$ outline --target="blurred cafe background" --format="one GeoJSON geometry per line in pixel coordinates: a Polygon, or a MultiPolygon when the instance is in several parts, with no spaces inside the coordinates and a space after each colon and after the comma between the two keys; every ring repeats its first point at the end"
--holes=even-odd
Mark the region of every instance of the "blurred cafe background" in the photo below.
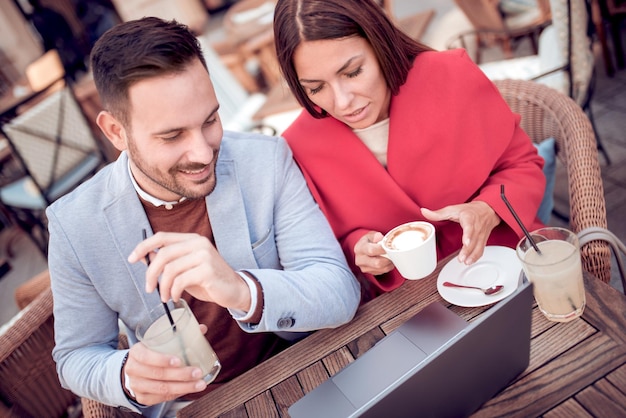
{"type": "MultiPolygon", "coordinates": [[[[98,37],[116,23],[150,15],[177,20],[188,25],[201,41],[221,106],[220,115],[226,129],[253,130],[279,135],[301,110],[279,73],[273,42],[272,22],[275,0],[0,0],[0,328],[0,339],[10,335],[28,303],[49,286],[46,261],[47,241],[45,207],[84,181],[118,155],[93,123],[101,105],[89,70],[89,53],[98,37]]],[[[623,46],[626,36],[626,0],[381,0],[381,4],[397,25],[411,36],[437,49],[464,47],[490,78],[531,78],[556,59],[560,71],[538,80],[567,93],[585,110],[595,129],[608,228],[626,242],[626,75],[623,46]],[[572,46],[568,55],[562,55],[565,40],[572,46]]],[[[19,354],[33,364],[41,353],[46,357],[34,376],[18,376],[4,363],[20,347],[0,345],[0,416],[50,416],[81,416],[80,403],[70,394],[60,390],[47,348],[51,343],[51,300],[35,329],[48,327],[37,348],[19,354]],[[48,383],[37,392],[27,386],[47,373],[48,383]],[[23,406],[47,413],[15,414],[23,406]],[[19,403],[14,393],[22,393],[19,403]]],[[[568,227],[570,206],[567,167],[557,158],[551,225],[568,227]]],[[[610,284],[622,292],[623,286],[614,257],[610,284]]]]}

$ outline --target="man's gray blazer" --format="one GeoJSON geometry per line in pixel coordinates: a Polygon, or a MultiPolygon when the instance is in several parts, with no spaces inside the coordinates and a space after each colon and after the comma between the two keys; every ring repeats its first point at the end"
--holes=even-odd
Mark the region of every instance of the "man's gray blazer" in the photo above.
{"type": "MultiPolygon", "coordinates": [[[[247,133],[225,132],[218,159],[216,189],[205,199],[218,251],[233,269],[250,271],[261,282],[265,304],[259,325],[239,324],[247,332],[297,332],[338,326],[350,320],[358,307],[360,295],[359,287],[329,226],[311,196],[301,173],[294,162],[290,151],[283,139],[247,133]]],[[[124,151],[117,160],[100,171],[91,179],[47,208],[50,233],[49,262],[54,298],[55,333],[56,345],[53,354],[62,384],[78,395],[96,399],[104,403],[134,408],[123,393],[120,381],[121,365],[125,352],[116,350],[119,329],[118,318],[127,326],[131,343],[135,341],[132,331],[147,314],[149,307],[159,303],[158,295],[145,293],[145,264],[128,264],[127,257],[142,238],[142,228],[150,229],[150,225],[129,176],[127,155],[124,151]]],[[[162,406],[143,413],[159,417],[162,406]]]]}

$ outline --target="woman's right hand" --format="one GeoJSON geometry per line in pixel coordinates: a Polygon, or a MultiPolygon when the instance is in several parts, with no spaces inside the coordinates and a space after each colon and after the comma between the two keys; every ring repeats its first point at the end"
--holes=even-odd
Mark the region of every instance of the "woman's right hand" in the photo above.
{"type": "Polygon", "coordinates": [[[392,270],[394,267],[393,263],[387,258],[383,256],[385,252],[380,242],[383,238],[383,234],[375,231],[370,231],[358,240],[354,247],[355,259],[355,264],[360,268],[363,273],[368,273],[374,275],[378,275],[386,273],[392,270]]]}

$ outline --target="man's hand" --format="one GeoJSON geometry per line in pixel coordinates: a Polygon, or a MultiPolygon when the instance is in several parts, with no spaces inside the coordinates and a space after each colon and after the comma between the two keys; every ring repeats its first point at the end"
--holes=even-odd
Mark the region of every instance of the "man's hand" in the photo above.
{"type": "Polygon", "coordinates": [[[122,375],[126,374],[129,380],[122,383],[134,392],[135,399],[138,403],[148,406],[175,399],[186,394],[200,392],[208,386],[202,379],[202,370],[197,367],[184,366],[180,358],[174,356],[153,351],[149,349],[142,343],[137,343],[131,347],[128,358],[123,368],[122,375]]]}
{"type": "Polygon", "coordinates": [[[251,305],[251,298],[249,288],[245,281],[230,267],[207,238],[196,234],[158,232],[137,245],[128,258],[131,263],[144,260],[147,254],[151,261],[146,273],[146,292],[154,291],[158,282],[162,302],[171,298],[176,302],[185,290],[196,299],[213,302],[223,307],[248,311],[251,305]]]}
{"type": "Polygon", "coordinates": [[[463,231],[462,240],[462,247],[458,257],[459,261],[468,265],[473,263],[481,257],[491,232],[501,221],[499,217],[491,207],[486,203],[482,201],[475,201],[467,203],[448,206],[435,211],[424,208],[421,210],[424,217],[431,221],[437,221],[450,220],[459,223],[463,231]]]}
{"type": "Polygon", "coordinates": [[[367,273],[375,275],[379,275],[391,271],[394,267],[393,263],[387,258],[382,256],[385,252],[380,243],[383,238],[382,232],[370,231],[357,241],[354,248],[355,256],[355,264],[360,268],[363,273],[367,273]]]}

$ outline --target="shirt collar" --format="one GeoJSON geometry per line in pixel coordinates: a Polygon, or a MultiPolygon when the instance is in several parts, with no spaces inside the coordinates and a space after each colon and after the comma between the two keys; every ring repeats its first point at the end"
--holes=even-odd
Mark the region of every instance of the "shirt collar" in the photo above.
{"type": "Polygon", "coordinates": [[[142,189],[135,180],[130,167],[130,158],[128,161],[128,170],[129,176],[134,188],[140,197],[144,200],[150,203],[156,207],[163,206],[170,211],[173,207],[173,206],[186,200],[186,197],[182,197],[178,200],[174,201],[165,201],[155,197],[149,194],[142,189]]]}

